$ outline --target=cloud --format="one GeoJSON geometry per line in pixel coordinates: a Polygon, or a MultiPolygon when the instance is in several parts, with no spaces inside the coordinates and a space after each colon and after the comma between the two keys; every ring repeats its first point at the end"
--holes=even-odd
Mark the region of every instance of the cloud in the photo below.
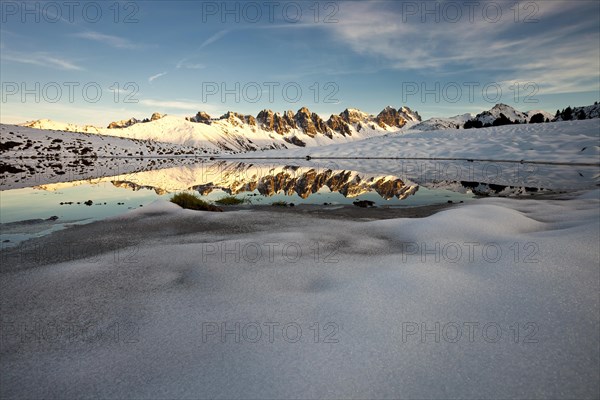
{"type": "Polygon", "coordinates": [[[513,10],[514,2],[500,1],[503,17],[494,23],[482,17],[481,5],[472,23],[465,10],[459,23],[451,23],[447,20],[435,21],[435,15],[415,15],[403,14],[396,2],[353,2],[351,7],[343,7],[337,24],[323,24],[335,40],[358,54],[381,61],[381,69],[414,70],[422,74],[436,77],[472,73],[497,81],[507,81],[536,82],[547,93],[593,90],[598,89],[597,83],[590,88],[590,80],[597,82],[597,77],[600,66],[600,37],[597,30],[598,9],[592,7],[594,2],[553,1],[535,3],[538,8],[535,14],[538,23],[524,23],[523,19],[533,10],[523,10],[516,22],[513,10]],[[576,26],[560,16],[566,13],[579,22],[576,26]],[[422,23],[423,16],[429,19],[422,23]]]}
{"type": "Polygon", "coordinates": [[[162,72],[155,75],[151,76],[148,78],[148,82],[151,83],[155,80],[167,74],[167,72],[162,72]]]}
{"type": "Polygon", "coordinates": [[[200,45],[199,49],[201,49],[217,41],[223,37],[231,31],[226,29],[218,32],[211,36],[207,39],[200,45]]]}
{"type": "Polygon", "coordinates": [[[206,65],[205,65],[201,63],[191,63],[186,59],[182,59],[177,63],[176,68],[179,69],[183,68],[186,69],[201,69],[206,68],[206,65]]]}
{"type": "Polygon", "coordinates": [[[3,47],[2,60],[7,61],[53,68],[65,70],[82,70],[84,69],[71,61],[45,52],[23,53],[5,50],[3,47]]]}
{"type": "Polygon", "coordinates": [[[99,42],[115,48],[124,49],[132,49],[140,47],[132,42],[126,39],[117,36],[109,35],[93,31],[88,31],[86,32],[78,33],[74,35],[76,37],[99,42]]]}

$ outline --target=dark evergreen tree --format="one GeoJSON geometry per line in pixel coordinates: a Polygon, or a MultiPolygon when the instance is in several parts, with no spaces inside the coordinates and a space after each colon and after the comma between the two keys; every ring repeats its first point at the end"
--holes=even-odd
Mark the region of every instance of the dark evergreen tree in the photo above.
{"type": "Polygon", "coordinates": [[[513,124],[513,122],[502,113],[500,113],[500,116],[493,122],[493,126],[500,126],[513,124]]]}
{"type": "Polygon", "coordinates": [[[481,121],[477,120],[468,120],[464,125],[464,129],[472,129],[472,128],[476,129],[481,128],[483,127],[483,123],[481,121]]]}
{"type": "Polygon", "coordinates": [[[531,124],[536,123],[542,123],[544,122],[544,118],[543,114],[539,113],[537,113],[531,117],[530,122],[531,124]]]}

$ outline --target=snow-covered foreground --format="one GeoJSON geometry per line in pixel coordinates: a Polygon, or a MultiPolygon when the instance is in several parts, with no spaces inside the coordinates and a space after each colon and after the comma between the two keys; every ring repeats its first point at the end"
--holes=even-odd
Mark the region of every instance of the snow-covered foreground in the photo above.
{"type": "Polygon", "coordinates": [[[188,211],[163,201],[117,218],[68,229],[3,252],[0,279],[2,328],[1,397],[204,398],[593,398],[599,397],[599,219],[600,193],[597,189],[574,198],[555,200],[484,199],[419,219],[353,220],[330,219],[325,213],[250,211],[215,213],[188,211]]]}

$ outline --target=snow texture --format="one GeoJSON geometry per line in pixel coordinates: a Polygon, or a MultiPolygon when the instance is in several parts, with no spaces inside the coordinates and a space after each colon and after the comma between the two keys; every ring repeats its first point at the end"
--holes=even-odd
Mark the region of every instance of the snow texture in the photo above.
{"type": "Polygon", "coordinates": [[[3,336],[0,393],[2,397],[84,398],[597,398],[599,366],[599,194],[598,190],[560,200],[485,199],[420,219],[338,220],[292,213],[284,216],[267,211],[197,212],[159,202],[119,217],[57,232],[21,248],[4,251],[0,281],[3,336]],[[69,259],[57,263],[49,253],[39,258],[27,257],[26,249],[36,244],[40,247],[70,244],[69,259]]]}

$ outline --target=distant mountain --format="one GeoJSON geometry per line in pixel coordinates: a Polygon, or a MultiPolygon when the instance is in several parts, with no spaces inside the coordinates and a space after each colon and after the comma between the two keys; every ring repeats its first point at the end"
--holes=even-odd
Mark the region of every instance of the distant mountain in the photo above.
{"type": "Polygon", "coordinates": [[[532,110],[524,112],[519,111],[512,107],[501,103],[488,110],[475,115],[469,113],[448,118],[434,117],[412,126],[410,130],[423,131],[427,131],[451,129],[463,129],[478,128],[511,124],[542,123],[566,120],[600,118],[600,105],[596,104],[585,107],[568,108],[561,111],[557,110],[556,116],[542,110],[532,110]]]}
{"type": "Polygon", "coordinates": [[[230,111],[215,119],[205,112],[200,111],[195,116],[183,118],[154,113],[151,118],[142,120],[134,118],[112,122],[105,128],[64,124],[48,120],[38,120],[21,125],[40,129],[63,130],[156,141],[192,146],[212,150],[222,150],[236,152],[323,145],[352,141],[399,131],[421,121],[419,114],[407,107],[396,109],[388,106],[377,115],[371,115],[355,109],[348,109],[325,120],[307,108],[302,106],[296,113],[290,110],[281,114],[268,109],[260,111],[256,117],[230,111]]]}
{"type": "Polygon", "coordinates": [[[528,117],[528,123],[552,122],[554,118],[554,116],[550,113],[543,110],[531,110],[526,112],[526,113],[528,117]]]}
{"type": "Polygon", "coordinates": [[[378,136],[408,132],[476,128],[513,124],[540,123],[578,119],[600,118],[600,105],[596,104],[585,107],[566,108],[553,115],[543,110],[519,111],[505,104],[497,104],[489,110],[476,114],[469,113],[447,118],[437,117],[422,121],[419,113],[404,106],[397,109],[388,106],[375,116],[350,107],[338,114],[333,114],[326,120],[304,106],[295,112],[289,110],[281,113],[266,109],[261,111],[255,116],[242,114],[230,111],[218,117],[213,117],[202,111],[193,116],[183,118],[155,113],[150,118],[140,119],[133,118],[112,122],[105,128],[88,125],[82,126],[42,119],[20,125],[40,129],[79,132],[161,142],[193,147],[210,152],[240,152],[275,149],[320,146],[355,141],[378,136]]]}
{"type": "Polygon", "coordinates": [[[51,130],[55,130],[71,132],[87,133],[96,134],[101,134],[104,129],[95,126],[89,125],[79,125],[50,120],[48,119],[41,119],[33,121],[20,124],[20,126],[28,127],[38,129],[51,130]]]}
{"type": "Polygon", "coordinates": [[[474,114],[468,113],[467,114],[459,115],[452,117],[447,118],[439,117],[434,117],[413,126],[411,129],[421,131],[429,131],[451,129],[463,129],[464,124],[468,121],[474,118],[474,114]]]}
{"type": "Polygon", "coordinates": [[[519,111],[512,107],[501,103],[496,105],[488,111],[484,111],[476,116],[474,120],[479,121],[485,125],[493,125],[498,119],[502,119],[502,115],[504,118],[512,123],[518,122],[519,123],[524,123],[528,121],[528,114],[519,111]]]}

